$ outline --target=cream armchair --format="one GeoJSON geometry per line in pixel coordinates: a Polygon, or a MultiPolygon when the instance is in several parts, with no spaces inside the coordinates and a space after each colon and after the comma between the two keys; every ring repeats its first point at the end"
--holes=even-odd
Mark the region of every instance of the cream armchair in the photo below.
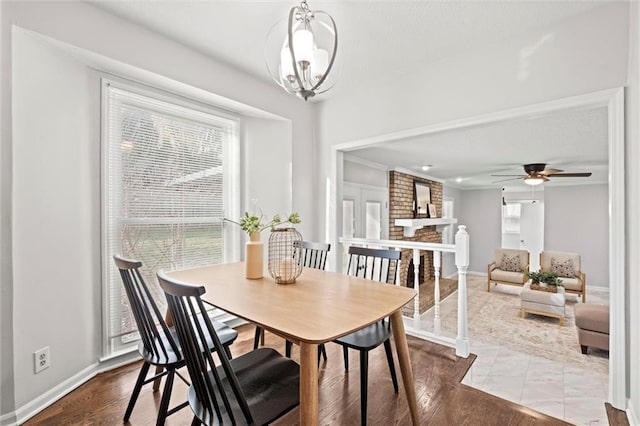
{"type": "Polygon", "coordinates": [[[495,250],[495,260],[488,265],[487,276],[487,291],[490,292],[490,288],[491,283],[498,284],[504,284],[522,286],[528,281],[527,273],[529,272],[530,255],[528,251],[515,249],[499,248],[495,250]]]}
{"type": "Polygon", "coordinates": [[[544,272],[556,272],[562,281],[566,293],[571,293],[581,295],[583,304],[586,300],[586,277],[585,273],[581,271],[581,259],[579,254],[573,253],[550,251],[544,251],[540,253],[540,270],[544,272]]]}

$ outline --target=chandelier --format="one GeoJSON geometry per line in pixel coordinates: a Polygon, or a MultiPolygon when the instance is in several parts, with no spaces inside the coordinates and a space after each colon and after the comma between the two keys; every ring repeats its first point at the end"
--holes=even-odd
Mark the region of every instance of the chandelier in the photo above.
{"type": "Polygon", "coordinates": [[[338,45],[337,31],[334,19],[327,12],[310,10],[307,2],[303,0],[299,6],[295,6],[290,10],[285,34],[283,34],[284,26],[281,21],[273,27],[267,37],[265,48],[265,59],[269,72],[277,84],[289,93],[297,95],[305,100],[330,89],[335,83],[327,80],[335,61],[338,45]]]}

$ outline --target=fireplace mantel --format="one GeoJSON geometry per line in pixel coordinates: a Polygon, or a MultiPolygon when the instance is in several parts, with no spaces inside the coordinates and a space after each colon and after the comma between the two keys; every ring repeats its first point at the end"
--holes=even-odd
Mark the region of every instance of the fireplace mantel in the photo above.
{"type": "Polygon", "coordinates": [[[395,219],[395,226],[399,226],[403,227],[403,235],[406,237],[414,237],[417,229],[428,226],[436,226],[437,232],[442,232],[445,227],[457,223],[457,218],[425,218],[423,219],[395,219]]]}

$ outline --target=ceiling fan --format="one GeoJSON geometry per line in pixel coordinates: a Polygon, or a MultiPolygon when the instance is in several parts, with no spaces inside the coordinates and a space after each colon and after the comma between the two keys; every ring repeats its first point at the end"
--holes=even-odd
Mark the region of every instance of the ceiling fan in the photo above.
{"type": "Polygon", "coordinates": [[[499,180],[492,183],[495,183],[519,179],[523,179],[526,184],[534,186],[541,184],[550,180],[549,178],[562,177],[588,177],[592,175],[592,172],[570,173],[562,173],[563,170],[547,168],[545,163],[532,163],[523,165],[524,170],[526,174],[524,175],[492,175],[490,176],[510,177],[507,179],[499,180]]]}

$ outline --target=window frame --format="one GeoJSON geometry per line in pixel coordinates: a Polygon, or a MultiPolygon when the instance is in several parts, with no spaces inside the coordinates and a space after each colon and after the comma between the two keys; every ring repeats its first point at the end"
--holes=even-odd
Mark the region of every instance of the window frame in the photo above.
{"type": "MultiPolygon", "coordinates": [[[[100,82],[100,192],[100,207],[101,289],[102,325],[102,354],[101,361],[105,361],[136,350],[138,340],[122,345],[115,345],[113,340],[119,336],[110,337],[111,313],[111,287],[108,268],[115,268],[108,248],[110,231],[107,218],[110,207],[107,203],[107,189],[110,177],[108,173],[110,142],[108,138],[109,97],[107,91],[109,86],[180,107],[211,115],[224,121],[232,122],[235,129],[235,138],[225,147],[223,161],[223,195],[223,217],[239,217],[241,202],[241,124],[239,116],[200,100],[146,86],[109,75],[100,75],[100,82]]],[[[237,233],[222,220],[222,230],[224,237],[223,262],[240,261],[241,243],[237,233]]],[[[231,321],[236,318],[218,309],[215,315],[231,321]]],[[[123,292],[122,286],[115,286],[118,292],[123,292]]]]}

